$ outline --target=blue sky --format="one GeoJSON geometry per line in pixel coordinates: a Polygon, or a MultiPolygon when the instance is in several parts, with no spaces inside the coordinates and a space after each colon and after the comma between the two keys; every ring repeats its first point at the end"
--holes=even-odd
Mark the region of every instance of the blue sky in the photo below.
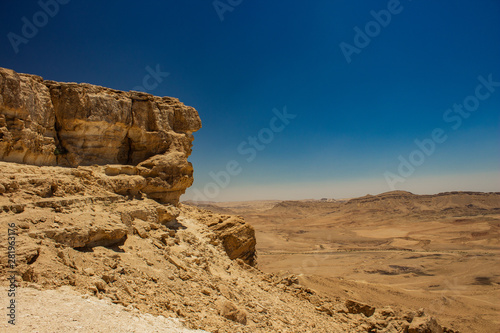
{"type": "Polygon", "coordinates": [[[195,183],[183,198],[204,200],[293,199],[330,197],[341,198],[400,189],[421,193],[432,193],[450,190],[500,191],[500,118],[500,86],[495,86],[500,78],[500,2],[493,0],[433,1],[429,0],[353,1],[342,0],[290,1],[231,0],[209,1],[102,1],[60,0],[56,9],[55,0],[34,1],[3,1],[0,5],[0,66],[58,81],[85,82],[125,90],[141,86],[148,67],[170,73],[147,92],[157,95],[176,97],[199,111],[204,127],[195,134],[194,151],[190,159],[195,169],[195,183]],[[271,121],[285,109],[290,116],[284,123],[276,119],[272,130],[271,121]],[[465,103],[471,111],[455,112],[452,105],[465,103]],[[23,28],[26,22],[38,24],[36,33],[23,28]],[[433,141],[426,152],[414,143],[433,141]],[[435,141],[431,132],[441,129],[441,140],[435,141]],[[341,47],[347,45],[352,52],[346,57],[341,47]],[[228,162],[235,168],[227,173],[228,162]],[[52,14],[43,16],[43,7],[52,14]],[[483,81],[494,81],[486,88],[483,81]]]}

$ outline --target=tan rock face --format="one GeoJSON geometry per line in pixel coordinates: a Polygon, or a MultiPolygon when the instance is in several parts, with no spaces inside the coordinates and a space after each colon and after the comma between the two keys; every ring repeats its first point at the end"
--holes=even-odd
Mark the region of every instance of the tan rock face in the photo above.
{"type": "Polygon", "coordinates": [[[217,243],[221,241],[223,247],[230,259],[240,259],[245,263],[249,265],[254,266],[257,262],[256,244],[255,231],[253,227],[244,220],[241,216],[221,215],[192,206],[186,205],[182,205],[185,214],[197,219],[208,227],[218,238],[212,241],[217,243]]]}
{"type": "Polygon", "coordinates": [[[351,300],[347,300],[345,304],[349,312],[349,313],[356,314],[363,314],[367,317],[369,317],[373,315],[376,309],[372,306],[358,302],[351,300]]]}
{"type": "Polygon", "coordinates": [[[38,76],[17,73],[8,69],[0,68],[0,159],[4,161],[38,165],[57,166],[113,165],[110,170],[116,178],[116,193],[134,195],[142,193],[160,202],[176,204],[180,196],[192,183],[193,168],[187,159],[191,152],[193,133],[201,128],[201,122],[196,110],[170,97],[158,97],[138,92],[124,92],[88,84],[64,83],[44,80],[38,76]]]}

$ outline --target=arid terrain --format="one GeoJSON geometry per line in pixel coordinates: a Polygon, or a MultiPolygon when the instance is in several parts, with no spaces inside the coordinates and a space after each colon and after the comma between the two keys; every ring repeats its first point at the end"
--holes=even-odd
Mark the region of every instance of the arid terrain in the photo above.
{"type": "Polygon", "coordinates": [[[481,193],[457,192],[420,196],[398,191],[341,201],[327,200],[233,202],[197,204],[214,211],[242,215],[256,230],[258,258],[258,267],[266,272],[287,271],[297,275],[302,284],[332,297],[350,298],[376,306],[387,305],[400,309],[423,309],[445,326],[465,332],[500,332],[500,193],[481,193]]]}

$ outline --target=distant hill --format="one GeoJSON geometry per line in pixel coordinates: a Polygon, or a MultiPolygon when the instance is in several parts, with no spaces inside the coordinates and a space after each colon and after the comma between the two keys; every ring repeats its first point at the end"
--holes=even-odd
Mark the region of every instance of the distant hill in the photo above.
{"type": "Polygon", "coordinates": [[[282,213],[297,215],[314,215],[329,214],[335,212],[374,212],[407,215],[416,213],[431,214],[456,214],[475,215],[484,212],[500,212],[500,192],[471,192],[461,191],[447,192],[430,195],[419,195],[404,191],[392,191],[376,195],[368,195],[347,200],[311,200],[267,201],[222,202],[198,202],[188,201],[184,203],[223,214],[240,214],[262,212],[267,214],[282,213]],[[267,206],[262,205],[266,202],[267,206]]]}

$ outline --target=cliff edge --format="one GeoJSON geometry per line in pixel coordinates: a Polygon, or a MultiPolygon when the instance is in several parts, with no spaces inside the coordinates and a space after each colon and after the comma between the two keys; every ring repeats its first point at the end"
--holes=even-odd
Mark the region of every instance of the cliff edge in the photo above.
{"type": "Polygon", "coordinates": [[[143,193],[148,197],[163,203],[177,204],[180,197],[193,181],[193,167],[187,160],[191,152],[193,133],[201,128],[201,122],[196,110],[181,103],[178,99],[169,97],[158,97],[145,93],[131,91],[125,92],[88,84],[64,83],[44,80],[39,76],[17,73],[10,69],[0,68],[0,160],[42,166],[63,166],[72,167],[96,165],[106,166],[104,172],[118,183],[116,193],[136,196],[143,193]]]}

